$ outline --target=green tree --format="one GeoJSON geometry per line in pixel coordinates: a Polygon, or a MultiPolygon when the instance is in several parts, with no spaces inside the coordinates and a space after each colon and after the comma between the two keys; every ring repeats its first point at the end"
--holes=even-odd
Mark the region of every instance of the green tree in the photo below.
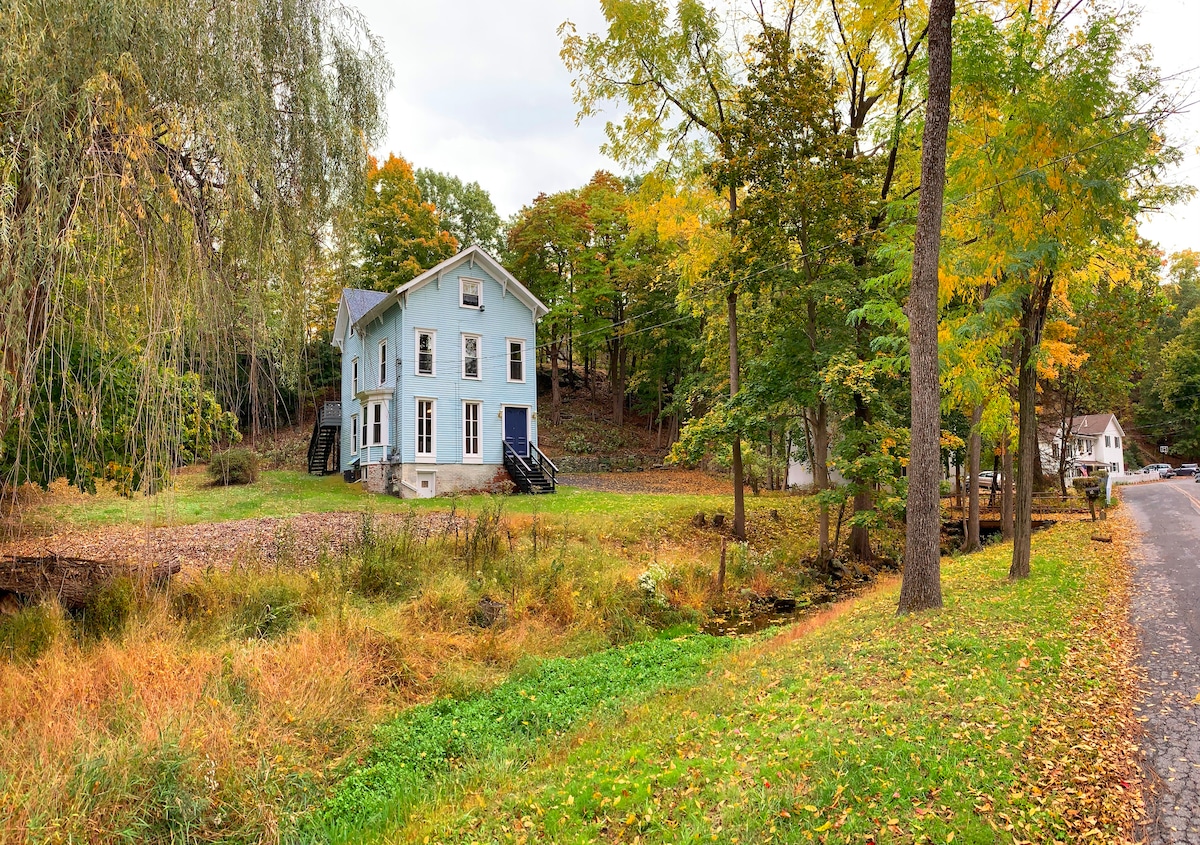
{"type": "Polygon", "coordinates": [[[1200,453],[1200,306],[1184,318],[1179,333],[1162,348],[1159,366],[1161,371],[1155,381],[1155,391],[1170,425],[1161,430],[1170,434],[1174,452],[1192,455],[1200,453]]]}
{"type": "MultiPolygon", "coordinates": [[[[663,0],[609,0],[602,5],[607,25],[606,35],[579,36],[569,20],[560,27],[563,61],[576,78],[574,88],[580,119],[596,114],[606,102],[617,100],[626,106],[621,123],[608,122],[605,151],[621,162],[645,163],[669,148],[672,158],[693,163],[730,157],[729,121],[733,118],[737,49],[722,39],[722,21],[699,0],[679,0],[673,6],[663,0]]],[[[728,344],[729,396],[736,397],[740,382],[738,343],[738,283],[727,278],[724,291],[728,344]]],[[[744,474],[740,433],[734,431],[730,442],[734,500],[734,536],[745,538],[744,474]]],[[[736,189],[731,186],[726,199],[730,227],[735,223],[738,198],[736,189]]]]}
{"type": "Polygon", "coordinates": [[[402,157],[390,155],[382,165],[373,157],[369,159],[361,208],[355,222],[356,239],[361,259],[361,283],[371,289],[383,291],[393,290],[458,252],[458,242],[452,234],[444,229],[438,209],[424,198],[410,164],[402,157]]]}
{"type": "MultiPolygon", "coordinates": [[[[866,231],[875,189],[873,161],[845,154],[853,144],[852,130],[841,119],[832,75],[820,55],[810,48],[794,49],[786,32],[768,26],[755,47],[756,58],[740,97],[737,119],[732,123],[731,157],[716,168],[719,187],[742,192],[732,248],[733,274],[757,280],[743,290],[763,289],[743,323],[756,348],[754,390],[736,401],[760,431],[771,416],[802,416],[817,488],[822,492],[830,487],[828,459],[843,412],[853,413],[854,397],[838,408],[824,378],[827,368],[853,355],[858,333],[849,324],[846,313],[859,303],[859,274],[855,264],[856,252],[868,249],[868,237],[847,238],[847,233],[866,231]]],[[[826,562],[831,554],[828,496],[822,498],[819,523],[819,558],[826,562]]]]}
{"type": "MultiPolygon", "coordinates": [[[[303,343],[305,282],[321,259],[321,235],[361,182],[365,148],[380,132],[382,95],[391,78],[380,47],[360,16],[334,0],[216,4],[138,0],[10,0],[0,18],[0,224],[6,243],[0,251],[0,438],[18,452],[31,445],[35,407],[53,386],[38,381],[43,357],[52,347],[63,361],[83,338],[101,348],[112,342],[119,353],[94,359],[98,367],[113,366],[113,379],[95,379],[96,390],[110,390],[131,341],[139,368],[201,371],[224,406],[271,404],[279,380],[271,378],[303,343]],[[239,361],[254,362],[244,374],[239,361]]],[[[161,444],[173,433],[171,400],[149,376],[137,383],[142,411],[133,421],[145,436],[161,444]]],[[[64,431],[68,421],[53,414],[47,423],[64,431]]]]}
{"type": "Polygon", "coordinates": [[[1133,16],[1096,13],[1082,19],[1076,29],[1048,9],[1022,9],[998,21],[979,13],[966,16],[957,31],[956,110],[959,115],[950,138],[950,228],[960,234],[955,252],[958,272],[994,284],[990,307],[1007,311],[1013,321],[1019,417],[1015,539],[1011,574],[1015,579],[1029,575],[1032,492],[1037,461],[1037,367],[1047,320],[1055,295],[1070,296],[1099,250],[1126,246],[1134,236],[1133,222],[1141,206],[1169,201],[1171,196],[1155,175],[1178,154],[1163,142],[1159,126],[1172,109],[1154,69],[1127,47],[1133,16]]]}
{"type": "Polygon", "coordinates": [[[456,239],[460,247],[478,245],[497,257],[503,248],[503,239],[501,221],[490,196],[477,182],[464,183],[459,177],[425,168],[419,168],[414,175],[422,198],[435,206],[439,214],[441,226],[456,239]]]}

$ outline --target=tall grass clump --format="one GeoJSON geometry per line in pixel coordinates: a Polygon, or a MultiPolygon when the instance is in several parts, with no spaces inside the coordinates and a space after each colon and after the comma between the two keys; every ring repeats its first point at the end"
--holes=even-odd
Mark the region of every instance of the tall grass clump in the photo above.
{"type": "Polygon", "coordinates": [[[0,617],[0,656],[10,661],[20,663],[34,661],[52,646],[57,638],[67,631],[67,624],[60,609],[56,605],[39,604],[22,608],[13,616],[0,617]]]}
{"type": "Polygon", "coordinates": [[[360,595],[369,598],[397,599],[410,596],[420,577],[424,546],[419,540],[416,516],[410,512],[401,522],[398,530],[381,529],[372,514],[364,513],[355,550],[357,556],[350,586],[360,595]]]}
{"type": "Polygon", "coordinates": [[[192,636],[268,639],[290,632],[304,618],[320,615],[329,603],[329,590],[316,579],[293,572],[274,572],[248,566],[227,572],[211,570],[175,586],[170,599],[171,612],[192,636]]]}
{"type": "Polygon", "coordinates": [[[102,585],[82,609],[75,614],[77,630],[81,637],[88,640],[97,640],[106,637],[118,637],[124,632],[132,617],[139,599],[137,587],[132,578],[126,576],[113,579],[102,585]]]}

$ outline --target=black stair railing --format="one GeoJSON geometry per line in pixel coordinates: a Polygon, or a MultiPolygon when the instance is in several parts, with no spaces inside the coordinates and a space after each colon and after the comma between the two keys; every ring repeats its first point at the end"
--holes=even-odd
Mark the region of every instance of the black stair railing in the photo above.
{"type": "Polygon", "coordinates": [[[530,455],[532,462],[540,468],[545,476],[548,468],[549,479],[552,485],[556,487],[556,477],[558,472],[558,468],[551,459],[542,452],[537,446],[530,444],[530,455]]]}
{"type": "Polygon", "coordinates": [[[555,493],[557,467],[536,448],[532,447],[528,456],[520,455],[506,439],[502,443],[504,464],[519,491],[530,494],[555,493]]]}

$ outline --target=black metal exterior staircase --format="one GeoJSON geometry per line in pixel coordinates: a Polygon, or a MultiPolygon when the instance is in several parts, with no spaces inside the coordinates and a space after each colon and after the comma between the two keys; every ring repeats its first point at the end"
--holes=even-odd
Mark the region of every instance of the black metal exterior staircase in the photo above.
{"type": "Polygon", "coordinates": [[[340,467],[340,454],[341,402],[325,402],[316,416],[307,455],[308,470],[309,474],[324,475],[338,472],[340,467]]]}
{"type": "Polygon", "coordinates": [[[536,447],[530,444],[528,456],[520,456],[506,439],[503,443],[503,456],[504,464],[518,491],[528,494],[546,494],[555,493],[558,467],[536,447]]]}

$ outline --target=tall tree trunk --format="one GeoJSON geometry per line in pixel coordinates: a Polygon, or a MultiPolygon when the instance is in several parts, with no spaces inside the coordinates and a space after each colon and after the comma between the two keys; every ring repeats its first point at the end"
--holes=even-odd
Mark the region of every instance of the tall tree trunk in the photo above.
{"type": "Polygon", "coordinates": [[[627,349],[618,335],[610,344],[610,368],[612,395],[612,405],[613,423],[618,426],[623,424],[625,397],[625,372],[627,349]]]}
{"type": "Polygon", "coordinates": [[[551,370],[552,413],[555,424],[561,423],[562,398],[560,380],[560,342],[554,342],[549,347],[549,354],[551,370]]]}
{"type": "Polygon", "coordinates": [[[774,449],[774,436],[773,429],[768,428],[767,433],[766,466],[767,468],[767,488],[770,492],[775,490],[774,449]]]}
{"type": "Polygon", "coordinates": [[[1060,415],[1059,432],[1060,447],[1059,451],[1057,473],[1062,501],[1066,501],[1068,494],[1066,479],[1067,470],[1070,463],[1076,403],[1071,397],[1071,387],[1066,383],[1062,392],[1062,406],[1060,415]]]}
{"type": "MultiPolygon", "coordinates": [[[[818,494],[830,487],[830,481],[827,461],[830,436],[828,428],[828,410],[825,402],[820,402],[811,425],[812,433],[812,450],[810,458],[815,486],[818,494]]],[[[818,525],[819,548],[818,557],[820,563],[825,564],[831,557],[829,514],[828,505],[822,502],[819,506],[818,525]]]]}
{"type": "Polygon", "coordinates": [[[1032,520],[1032,495],[1034,464],[1034,453],[1037,449],[1037,427],[1036,404],[1037,395],[1035,354],[1041,340],[1053,284],[1053,272],[1047,272],[1044,278],[1035,279],[1023,302],[1018,382],[1019,416],[1019,485],[1017,489],[1014,544],[1009,576],[1015,580],[1030,576],[1032,520]]]}
{"type": "MultiPolygon", "coordinates": [[[[869,527],[855,523],[851,529],[848,546],[850,556],[861,561],[870,561],[873,557],[870,541],[869,527]]],[[[864,483],[861,478],[854,479],[857,488],[853,501],[855,515],[870,512],[873,507],[873,496],[869,485],[864,483]]],[[[857,393],[854,398],[856,419],[860,427],[865,427],[871,423],[871,416],[869,407],[857,393]]]]}
{"type": "Polygon", "coordinates": [[[980,463],[982,443],[980,428],[984,406],[978,405],[972,410],[971,429],[968,446],[968,508],[967,529],[965,535],[964,552],[972,552],[978,550],[981,546],[979,521],[980,499],[978,479],[980,471],[980,463]]]}
{"type": "MultiPolygon", "coordinates": [[[[744,474],[740,432],[735,432],[732,444],[732,465],[734,504],[733,534],[739,540],[745,540],[744,474]]],[[[732,399],[738,393],[740,376],[737,331],[737,291],[734,287],[728,294],[727,305],[729,326],[730,394],[732,399]]]]}
{"type": "Polygon", "coordinates": [[[940,395],[938,349],[938,273],[950,99],[952,55],[951,26],[955,10],[953,0],[931,0],[928,25],[929,89],[922,146],[920,191],[914,247],[911,290],[908,303],[911,374],[911,412],[912,420],[904,568],[898,613],[942,607],[940,576],[940,395]]]}
{"type": "MultiPolygon", "coordinates": [[[[745,540],[744,475],[741,441],[741,432],[735,432],[732,441],[732,464],[734,507],[733,534],[740,540],[745,540]]],[[[740,372],[737,325],[737,301],[738,293],[736,282],[730,289],[727,296],[727,312],[729,339],[730,395],[732,400],[739,391],[740,372]]],[[[728,205],[730,216],[731,237],[736,236],[737,214],[738,206],[736,185],[730,184],[728,191],[728,205]]],[[[726,161],[731,156],[726,153],[726,161]]]]}
{"type": "Polygon", "coordinates": [[[1009,540],[1013,538],[1013,510],[1014,486],[1015,482],[1013,454],[1008,433],[1005,433],[1002,443],[1001,459],[1002,463],[1001,478],[1001,535],[1004,540],[1009,540]]]}

